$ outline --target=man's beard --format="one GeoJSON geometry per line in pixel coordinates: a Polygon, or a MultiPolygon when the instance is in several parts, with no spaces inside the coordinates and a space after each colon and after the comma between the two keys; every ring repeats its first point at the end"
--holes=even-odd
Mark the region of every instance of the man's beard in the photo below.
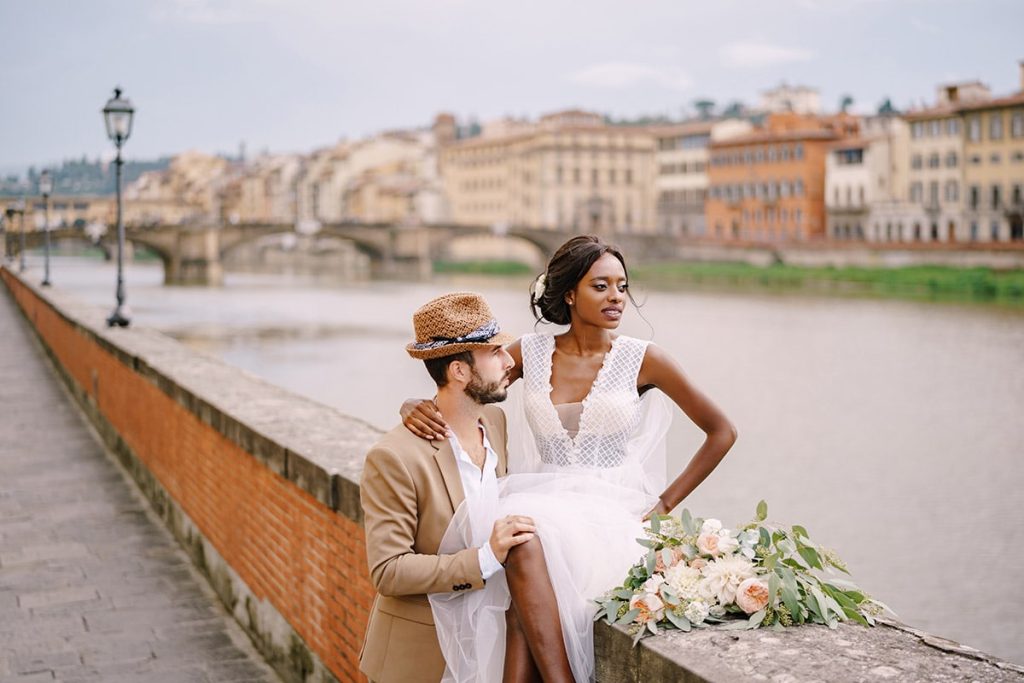
{"type": "Polygon", "coordinates": [[[477,403],[482,405],[496,403],[504,401],[507,396],[507,388],[502,386],[507,376],[502,377],[500,380],[492,382],[484,382],[482,378],[474,367],[471,371],[472,378],[464,389],[465,393],[477,403]]]}

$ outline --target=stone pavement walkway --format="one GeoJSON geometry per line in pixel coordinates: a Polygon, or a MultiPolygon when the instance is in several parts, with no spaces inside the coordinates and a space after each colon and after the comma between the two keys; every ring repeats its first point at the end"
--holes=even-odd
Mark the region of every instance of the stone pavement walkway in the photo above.
{"type": "Polygon", "coordinates": [[[160,522],[151,512],[140,493],[107,456],[47,363],[7,292],[0,290],[0,683],[38,681],[105,682],[279,681],[160,522]]]}

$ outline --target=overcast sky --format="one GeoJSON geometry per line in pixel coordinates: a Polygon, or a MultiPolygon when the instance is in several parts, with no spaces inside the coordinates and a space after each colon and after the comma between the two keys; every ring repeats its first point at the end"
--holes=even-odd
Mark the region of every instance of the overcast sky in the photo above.
{"type": "Polygon", "coordinates": [[[1024,57],[1024,0],[587,0],[522,0],[498,2],[459,0],[0,0],[0,170],[110,153],[99,111],[117,83],[138,109],[134,130],[125,152],[131,158],[151,158],[188,149],[235,152],[244,140],[249,151],[304,151],[386,128],[427,125],[438,110],[483,119],[509,114],[533,116],[572,105],[624,117],[646,113],[677,116],[697,98],[755,103],[759,91],[783,81],[820,88],[825,106],[833,109],[844,92],[853,95],[858,110],[871,111],[888,95],[899,108],[933,98],[936,82],[979,78],[999,93],[1019,89],[1018,61],[1024,57]]]}

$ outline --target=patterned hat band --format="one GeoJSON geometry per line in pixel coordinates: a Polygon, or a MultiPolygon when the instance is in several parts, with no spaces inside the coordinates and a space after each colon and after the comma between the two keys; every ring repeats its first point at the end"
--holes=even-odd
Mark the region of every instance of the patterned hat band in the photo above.
{"type": "Polygon", "coordinates": [[[435,349],[454,344],[473,343],[485,343],[493,338],[500,332],[500,328],[496,320],[492,319],[483,325],[476,328],[465,335],[454,337],[450,337],[436,336],[432,337],[432,341],[412,344],[411,347],[417,350],[428,350],[435,349]]]}

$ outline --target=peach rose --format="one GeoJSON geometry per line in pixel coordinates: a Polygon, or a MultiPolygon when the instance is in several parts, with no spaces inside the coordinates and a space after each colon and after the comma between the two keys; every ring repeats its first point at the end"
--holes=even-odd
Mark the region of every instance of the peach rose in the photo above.
{"type": "Polygon", "coordinates": [[[698,557],[689,562],[689,566],[694,569],[701,570],[707,566],[708,562],[703,558],[698,557]]]}
{"type": "Polygon", "coordinates": [[[634,595],[629,604],[630,609],[638,609],[641,611],[634,620],[635,623],[641,624],[645,624],[652,619],[658,621],[664,617],[664,603],[657,594],[649,593],[634,595]]]}
{"type": "Polygon", "coordinates": [[[683,559],[684,555],[682,551],[679,547],[673,547],[671,551],[672,553],[672,561],[668,568],[665,565],[662,555],[660,551],[656,553],[656,561],[655,572],[660,573],[664,573],[666,569],[679,563],[683,559]]]}
{"type": "Polygon", "coordinates": [[[719,542],[720,538],[717,533],[703,533],[698,536],[697,543],[698,550],[703,554],[713,556],[719,554],[719,542]]]}
{"type": "Polygon", "coordinates": [[[748,578],[741,583],[737,590],[735,598],[735,603],[748,614],[752,614],[762,609],[768,604],[769,594],[768,586],[764,582],[757,578],[748,578]]]}

